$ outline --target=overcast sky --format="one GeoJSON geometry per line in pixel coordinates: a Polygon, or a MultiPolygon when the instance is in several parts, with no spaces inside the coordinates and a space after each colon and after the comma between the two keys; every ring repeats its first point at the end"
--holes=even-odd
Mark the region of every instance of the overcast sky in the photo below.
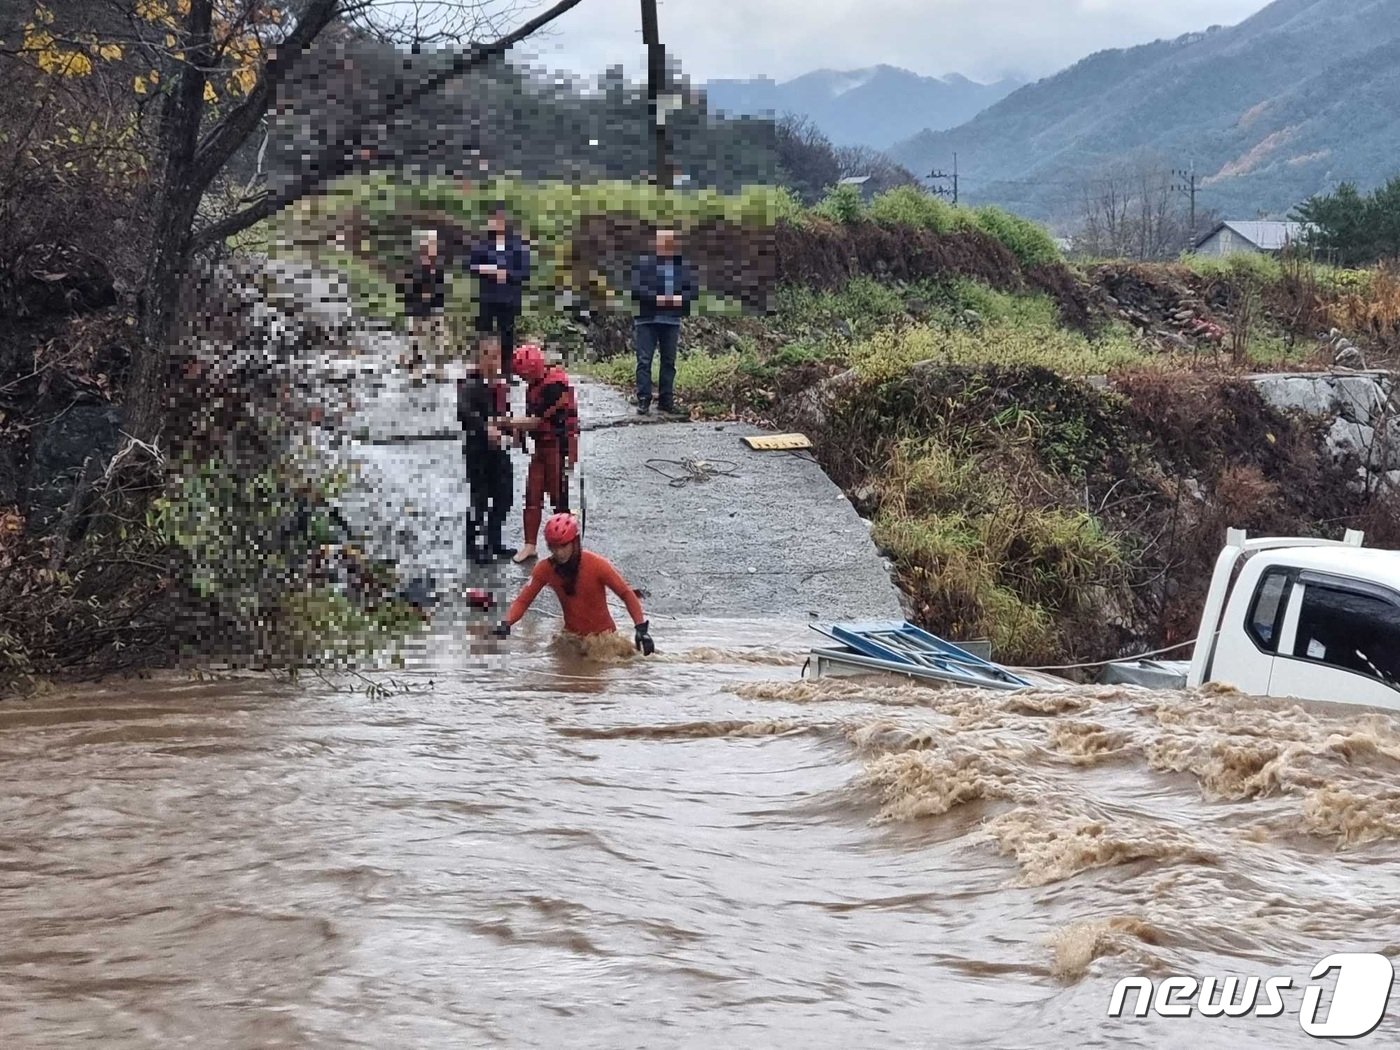
{"type": "MultiPolygon", "coordinates": [[[[931,76],[957,72],[982,81],[1013,73],[1034,79],[1048,75],[1097,50],[1133,45],[1221,24],[1233,24],[1267,5],[1267,0],[659,0],[659,22],[662,39],[694,80],[767,74],[781,80],[819,68],[854,69],[885,62],[931,76]]],[[[530,42],[546,67],[591,75],[619,62],[637,76],[646,68],[640,30],[640,0],[587,0],[558,20],[550,37],[530,42]]]]}

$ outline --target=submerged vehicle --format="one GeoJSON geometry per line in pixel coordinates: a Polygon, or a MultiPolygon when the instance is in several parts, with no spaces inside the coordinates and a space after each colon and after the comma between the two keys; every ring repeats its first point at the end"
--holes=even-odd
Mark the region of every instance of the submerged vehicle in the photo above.
{"type": "MultiPolygon", "coordinates": [[[[1400,552],[1363,547],[1364,534],[1350,530],[1342,541],[1301,538],[1251,538],[1242,530],[1230,530],[1215,567],[1190,661],[1132,660],[1106,664],[1101,682],[1167,688],[1197,688],[1208,683],[1224,684],[1258,696],[1380,707],[1400,712],[1400,552]]],[[[925,680],[1006,690],[1045,685],[1045,677],[998,666],[909,625],[855,624],[820,629],[842,646],[812,650],[815,674],[894,673],[925,680]]]]}
{"type": "Polygon", "coordinates": [[[1400,711],[1400,552],[1363,547],[1364,534],[1352,531],[1341,541],[1283,538],[1249,539],[1244,531],[1231,530],[1217,562],[1202,616],[1195,651],[1183,684],[1193,688],[1209,682],[1224,683],[1254,695],[1384,707],[1400,711]]]}

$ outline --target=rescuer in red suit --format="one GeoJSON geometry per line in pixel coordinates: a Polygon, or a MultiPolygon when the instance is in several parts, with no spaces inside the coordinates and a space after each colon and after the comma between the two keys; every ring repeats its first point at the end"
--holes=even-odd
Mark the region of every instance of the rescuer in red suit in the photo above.
{"type": "Polygon", "coordinates": [[[536,557],[538,536],[543,516],[544,496],[549,495],[553,514],[569,513],[569,476],[579,457],[579,418],[575,389],[564,369],[547,362],[542,350],[535,344],[523,344],[513,354],[513,373],[526,383],[525,416],[502,421],[502,426],[513,431],[520,440],[530,439],[533,447],[528,469],[524,505],[524,543],[513,559],[517,564],[536,557]]]}

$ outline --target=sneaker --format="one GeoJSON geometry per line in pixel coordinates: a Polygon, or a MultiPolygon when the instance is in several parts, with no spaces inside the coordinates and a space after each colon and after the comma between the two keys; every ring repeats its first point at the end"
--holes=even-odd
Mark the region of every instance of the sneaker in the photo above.
{"type": "Polygon", "coordinates": [[[498,545],[493,548],[494,558],[502,560],[513,559],[518,552],[517,548],[502,545],[498,545]]]}
{"type": "Polygon", "coordinates": [[[639,404],[637,407],[637,415],[642,416],[650,416],[650,404],[639,404]]]}

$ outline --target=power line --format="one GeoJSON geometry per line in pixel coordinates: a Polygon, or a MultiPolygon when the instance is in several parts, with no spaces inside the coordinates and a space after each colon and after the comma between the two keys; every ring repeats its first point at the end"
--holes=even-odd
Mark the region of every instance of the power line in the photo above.
{"type": "Polygon", "coordinates": [[[1174,185],[1171,189],[1189,195],[1190,203],[1190,229],[1192,237],[1196,237],[1197,229],[1197,195],[1199,187],[1199,182],[1193,159],[1189,170],[1175,169],[1173,174],[1184,181],[1180,184],[1174,185]]]}
{"type": "Polygon", "coordinates": [[[936,169],[928,174],[927,178],[932,181],[951,181],[951,190],[946,186],[935,186],[931,191],[935,196],[950,197],[954,205],[959,204],[959,187],[958,154],[953,153],[953,170],[950,174],[944,172],[940,169],[936,169]]]}

